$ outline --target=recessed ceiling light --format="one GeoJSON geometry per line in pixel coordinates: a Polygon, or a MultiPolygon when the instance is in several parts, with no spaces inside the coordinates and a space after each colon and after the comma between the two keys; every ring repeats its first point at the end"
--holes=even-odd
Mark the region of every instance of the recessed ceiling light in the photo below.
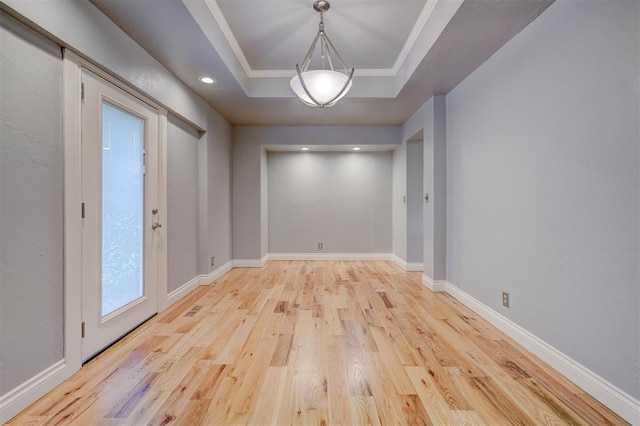
{"type": "Polygon", "coordinates": [[[213,78],[205,76],[201,76],[197,79],[201,82],[207,84],[215,84],[216,82],[217,81],[213,78]]]}
{"type": "Polygon", "coordinates": [[[307,147],[302,147],[301,150],[303,151],[307,151],[310,149],[307,147]]]}
{"type": "Polygon", "coordinates": [[[358,151],[362,148],[358,147],[355,147],[354,146],[353,151],[358,151]]]}

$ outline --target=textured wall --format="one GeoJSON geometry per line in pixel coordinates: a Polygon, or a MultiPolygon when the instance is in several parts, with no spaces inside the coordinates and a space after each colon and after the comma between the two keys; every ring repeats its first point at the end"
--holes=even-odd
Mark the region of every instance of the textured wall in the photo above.
{"type": "Polygon", "coordinates": [[[263,234],[261,230],[262,219],[261,214],[261,146],[259,142],[251,139],[245,140],[239,140],[236,133],[232,149],[232,158],[233,162],[232,171],[232,215],[233,241],[232,246],[234,259],[261,259],[262,241],[263,234]]]}
{"type": "Polygon", "coordinates": [[[206,273],[223,265],[232,259],[231,237],[232,233],[231,216],[231,162],[232,140],[232,127],[216,112],[210,109],[207,123],[206,146],[206,165],[207,169],[206,180],[207,196],[206,200],[207,242],[201,255],[204,259],[202,273],[206,273]],[[215,256],[216,264],[214,268],[210,267],[210,256],[215,256]]]}
{"type": "Polygon", "coordinates": [[[425,203],[422,197],[423,229],[423,271],[425,275],[434,280],[445,280],[446,238],[446,122],[445,99],[443,95],[437,95],[430,99],[403,124],[402,129],[403,140],[411,140],[418,134],[422,134],[422,168],[423,172],[422,195],[429,193],[429,202],[425,203]]]}
{"type": "Polygon", "coordinates": [[[400,128],[395,126],[235,126],[234,130],[232,178],[233,244],[233,259],[261,259],[270,247],[268,242],[270,233],[268,229],[268,203],[270,196],[268,192],[264,148],[276,145],[297,145],[304,144],[309,146],[336,145],[397,145],[400,140],[400,128]]]}
{"type": "MultiPolygon", "coordinates": [[[[62,87],[60,48],[18,25],[2,14],[0,34],[0,122],[0,371],[0,395],[25,382],[63,357],[63,221],[61,109],[62,87]]],[[[202,273],[209,272],[208,258],[215,254],[219,266],[231,258],[230,149],[232,133],[230,124],[196,96],[88,2],[73,0],[51,2],[26,2],[18,0],[4,3],[44,30],[160,102],[170,111],[185,117],[207,131],[205,142],[190,130],[176,128],[176,120],[169,124],[169,149],[174,150],[177,139],[195,140],[195,151],[177,152],[169,158],[173,183],[186,179],[187,194],[169,194],[176,199],[185,196],[198,216],[192,220],[191,212],[185,210],[187,233],[171,237],[179,243],[170,243],[170,262],[184,243],[195,254],[171,272],[169,291],[202,273]],[[186,167],[186,176],[181,175],[182,160],[194,167],[186,167]],[[194,228],[204,231],[195,233],[199,243],[194,243],[194,228]]],[[[175,201],[170,201],[169,209],[175,208],[175,201]]],[[[164,212],[166,221],[170,212],[164,212]]]]}
{"type": "Polygon", "coordinates": [[[407,261],[423,263],[423,230],[424,222],[423,207],[424,203],[423,188],[423,141],[407,141],[406,146],[406,163],[407,194],[406,198],[407,228],[407,261]]]}
{"type": "Polygon", "coordinates": [[[62,61],[59,47],[22,27],[4,13],[0,13],[0,124],[0,396],[63,358],[63,203],[62,180],[62,61]]]}
{"type": "Polygon", "coordinates": [[[120,77],[141,92],[167,106],[175,113],[183,117],[201,128],[205,129],[208,105],[109,19],[89,1],[80,0],[33,1],[17,0],[4,0],[3,3],[25,17],[48,33],[52,34],[66,46],[89,57],[96,63],[120,77]]]}
{"type": "Polygon", "coordinates": [[[585,2],[557,1],[447,96],[447,280],[504,315],[636,398],[640,397],[639,182],[638,67],[640,2],[634,1],[585,2]],[[501,307],[501,291],[511,292],[511,309],[501,307]]]}
{"type": "Polygon", "coordinates": [[[392,248],[393,254],[406,261],[407,257],[407,205],[406,201],[407,185],[406,179],[407,177],[407,148],[405,142],[393,151],[392,158],[392,248]]]}
{"type": "Polygon", "coordinates": [[[268,173],[268,157],[266,149],[262,149],[260,155],[260,191],[261,225],[261,241],[260,254],[262,258],[269,253],[269,196],[268,173]]]}
{"type": "Polygon", "coordinates": [[[391,224],[391,184],[392,154],[388,152],[333,153],[329,152],[269,152],[268,156],[269,232],[269,253],[390,253],[392,248],[391,224]],[[317,248],[317,242],[323,242],[324,248],[320,252],[317,248]]]}
{"type": "Polygon", "coordinates": [[[167,147],[168,162],[167,166],[168,208],[167,220],[168,240],[168,293],[178,288],[200,274],[199,261],[199,222],[200,218],[199,199],[199,133],[179,119],[170,115],[168,120],[167,147]]]}

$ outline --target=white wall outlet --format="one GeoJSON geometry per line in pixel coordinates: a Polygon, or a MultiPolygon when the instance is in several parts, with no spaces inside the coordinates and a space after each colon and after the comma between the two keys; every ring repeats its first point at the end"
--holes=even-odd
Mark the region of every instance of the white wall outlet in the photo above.
{"type": "Polygon", "coordinates": [[[323,244],[322,242],[318,242],[317,245],[318,249],[321,250],[323,249],[323,244]]]}

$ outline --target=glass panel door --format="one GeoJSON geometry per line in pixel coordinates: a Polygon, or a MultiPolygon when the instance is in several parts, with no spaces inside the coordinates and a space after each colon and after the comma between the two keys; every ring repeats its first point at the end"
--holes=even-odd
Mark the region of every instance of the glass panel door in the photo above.
{"type": "Polygon", "coordinates": [[[85,361],[158,312],[158,253],[167,236],[159,218],[164,214],[158,209],[159,155],[159,140],[160,116],[156,109],[91,72],[83,69],[84,100],[82,106],[82,317],[83,324],[82,355],[85,361]]]}
{"type": "Polygon", "coordinates": [[[143,296],[144,264],[144,172],[143,160],[144,152],[144,121],[104,102],[102,106],[102,307],[102,315],[105,316],[143,296]]]}

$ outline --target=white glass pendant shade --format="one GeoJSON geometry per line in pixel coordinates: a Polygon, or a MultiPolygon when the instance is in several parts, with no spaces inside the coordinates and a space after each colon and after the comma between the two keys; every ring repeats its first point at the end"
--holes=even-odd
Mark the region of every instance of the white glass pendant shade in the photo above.
{"type": "Polygon", "coordinates": [[[305,103],[312,106],[332,106],[348,92],[351,87],[352,83],[348,75],[332,70],[313,70],[300,73],[307,89],[311,95],[320,105],[313,101],[306,92],[298,75],[294,76],[290,82],[290,86],[298,97],[305,103]]]}

